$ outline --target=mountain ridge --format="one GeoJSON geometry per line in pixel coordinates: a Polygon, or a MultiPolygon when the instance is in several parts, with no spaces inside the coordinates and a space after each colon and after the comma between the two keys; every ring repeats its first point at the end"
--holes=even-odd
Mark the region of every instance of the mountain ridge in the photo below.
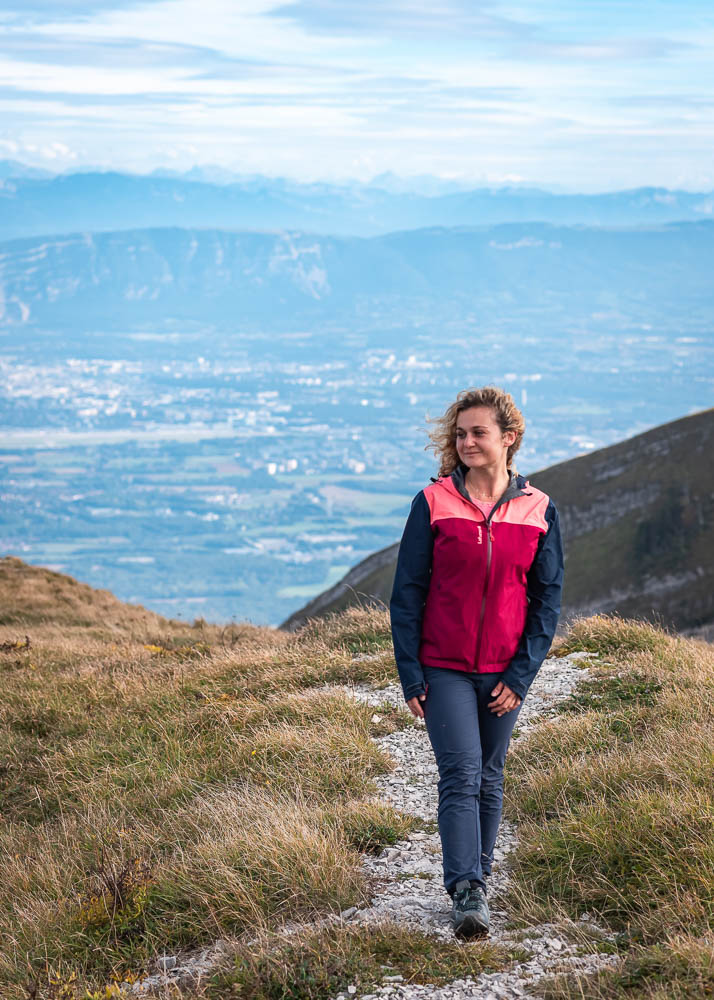
{"type": "Polygon", "coordinates": [[[21,238],[0,243],[0,325],[23,325],[34,322],[76,326],[78,312],[87,323],[144,323],[172,315],[209,322],[235,322],[235,316],[268,324],[293,324],[295,318],[350,318],[359,308],[403,310],[405,300],[452,309],[480,307],[503,312],[518,305],[569,313],[577,323],[606,308],[632,311],[645,318],[659,311],[710,305],[714,259],[714,221],[706,219],[632,228],[565,226],[543,223],[502,223],[495,225],[432,226],[369,237],[322,236],[297,230],[260,231],[216,229],[153,228],[21,238]]]}
{"type": "Polygon", "coordinates": [[[62,173],[47,177],[9,161],[0,173],[1,238],[58,234],[72,230],[111,231],[124,226],[139,228],[179,225],[185,228],[200,226],[306,228],[324,235],[372,236],[400,229],[440,224],[551,221],[557,224],[603,225],[613,223],[632,225],[707,217],[714,215],[714,193],[645,187],[593,194],[557,193],[531,186],[474,186],[461,189],[412,190],[386,177],[384,188],[373,182],[357,183],[302,182],[254,174],[230,180],[226,175],[169,176],[159,173],[143,175],[116,170],[86,170],[62,173]]]}

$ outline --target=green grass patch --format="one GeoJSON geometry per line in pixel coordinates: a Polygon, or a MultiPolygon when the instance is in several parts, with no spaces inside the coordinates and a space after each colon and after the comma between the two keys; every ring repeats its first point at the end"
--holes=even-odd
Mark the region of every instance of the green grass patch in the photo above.
{"type": "Polygon", "coordinates": [[[676,641],[674,637],[669,635],[662,629],[646,622],[624,619],[617,616],[596,615],[587,618],[577,619],[570,627],[564,642],[558,646],[557,655],[562,656],[575,651],[584,651],[593,652],[603,657],[615,654],[620,658],[631,652],[641,652],[662,653],[676,641]]]}
{"type": "Polygon", "coordinates": [[[342,836],[347,843],[361,853],[379,854],[386,847],[406,838],[411,831],[421,827],[422,821],[417,818],[401,812],[390,805],[377,800],[367,800],[340,803],[326,810],[326,820],[341,831],[342,836]]]}
{"type": "Polygon", "coordinates": [[[287,941],[268,935],[259,945],[253,944],[236,953],[233,966],[215,975],[206,991],[207,999],[218,1000],[234,995],[249,1000],[327,1000],[354,984],[358,995],[369,992],[387,976],[402,976],[402,983],[443,985],[454,979],[502,970],[519,952],[508,953],[504,948],[485,942],[467,944],[448,943],[396,925],[386,922],[377,926],[337,925],[311,933],[301,934],[297,940],[287,941]]]}
{"type": "Polygon", "coordinates": [[[541,984],[543,1000],[703,1000],[714,995],[714,936],[709,934],[701,938],[681,935],[647,948],[635,947],[617,969],[604,969],[592,976],[561,975],[541,984]]]}
{"type": "Polygon", "coordinates": [[[562,815],[542,832],[537,824],[529,823],[520,832],[521,840],[515,865],[517,874],[538,897],[557,899],[570,908],[574,919],[583,908],[596,911],[606,925],[623,931],[636,925],[648,941],[659,937],[663,925],[675,931],[696,927],[704,932],[714,922],[714,903],[710,886],[714,862],[714,845],[710,834],[714,826],[714,808],[695,792],[675,803],[670,796],[654,792],[631,792],[627,803],[601,801],[579,805],[570,816],[562,815]],[[686,830],[686,846],[681,842],[686,830]]]}
{"type": "MultiPolygon", "coordinates": [[[[185,790],[247,775],[260,782],[286,788],[295,783],[314,794],[359,793],[369,788],[369,778],[386,770],[385,759],[370,739],[374,710],[339,692],[295,693],[266,699],[220,691],[220,683],[197,699],[194,691],[178,683],[167,691],[151,691],[127,700],[122,712],[115,703],[118,693],[82,690],[83,684],[57,683],[41,697],[42,680],[33,677],[32,686],[9,693],[2,710],[6,724],[0,737],[0,808],[6,818],[36,824],[84,809],[89,801],[103,801],[147,815],[158,815],[176,797],[185,798],[185,790]]],[[[387,721],[385,730],[395,727],[387,721]]]]}
{"type": "Polygon", "coordinates": [[[657,702],[657,695],[662,690],[663,684],[634,670],[623,676],[602,674],[598,677],[580,680],[576,690],[564,701],[559,704],[557,709],[559,713],[581,712],[590,710],[607,711],[618,711],[622,706],[639,705],[654,706],[657,702]]]}
{"type": "MultiPolygon", "coordinates": [[[[129,977],[146,972],[155,954],[208,945],[217,937],[275,928],[288,919],[308,920],[364,902],[364,882],[359,855],[345,840],[340,829],[308,800],[298,801],[292,796],[244,786],[203,795],[165,819],[163,828],[137,821],[118,838],[82,843],[75,834],[76,853],[69,859],[49,833],[42,844],[35,842],[34,869],[16,889],[16,895],[32,893],[33,921],[3,919],[3,938],[11,925],[14,950],[32,957],[39,980],[76,974],[83,988],[99,989],[113,977],[129,977]]],[[[0,976],[16,988],[8,996],[19,997],[24,967],[13,970],[14,958],[10,953],[1,957],[0,976]]],[[[25,873],[27,864],[18,859],[15,866],[25,873]]]]}

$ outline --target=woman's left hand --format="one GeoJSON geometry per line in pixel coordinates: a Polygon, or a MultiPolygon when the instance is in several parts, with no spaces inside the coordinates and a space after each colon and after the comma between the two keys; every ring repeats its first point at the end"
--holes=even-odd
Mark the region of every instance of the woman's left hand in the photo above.
{"type": "Polygon", "coordinates": [[[499,681],[491,692],[492,696],[496,699],[488,704],[489,709],[496,713],[499,717],[517,707],[521,704],[521,698],[506,685],[499,681]]]}

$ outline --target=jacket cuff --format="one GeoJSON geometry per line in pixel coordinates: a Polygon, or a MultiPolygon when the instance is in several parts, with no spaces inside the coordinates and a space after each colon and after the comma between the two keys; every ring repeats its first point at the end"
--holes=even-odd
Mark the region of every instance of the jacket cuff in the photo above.
{"type": "Polygon", "coordinates": [[[406,702],[419,695],[426,693],[426,688],[424,683],[416,684],[411,685],[405,689],[403,687],[404,699],[406,702]]]}
{"type": "Polygon", "coordinates": [[[529,689],[529,685],[526,685],[522,682],[515,679],[511,680],[507,675],[507,670],[500,678],[500,682],[509,687],[514,693],[520,697],[521,701],[524,700],[529,689]]]}

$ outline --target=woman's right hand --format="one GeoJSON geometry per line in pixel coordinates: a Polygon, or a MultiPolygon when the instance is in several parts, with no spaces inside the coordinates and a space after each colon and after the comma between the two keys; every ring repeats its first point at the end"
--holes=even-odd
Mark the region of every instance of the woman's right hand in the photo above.
{"type": "Polygon", "coordinates": [[[407,703],[410,710],[415,717],[423,719],[425,717],[423,708],[421,703],[425,701],[426,697],[426,692],[410,699],[407,703]]]}

